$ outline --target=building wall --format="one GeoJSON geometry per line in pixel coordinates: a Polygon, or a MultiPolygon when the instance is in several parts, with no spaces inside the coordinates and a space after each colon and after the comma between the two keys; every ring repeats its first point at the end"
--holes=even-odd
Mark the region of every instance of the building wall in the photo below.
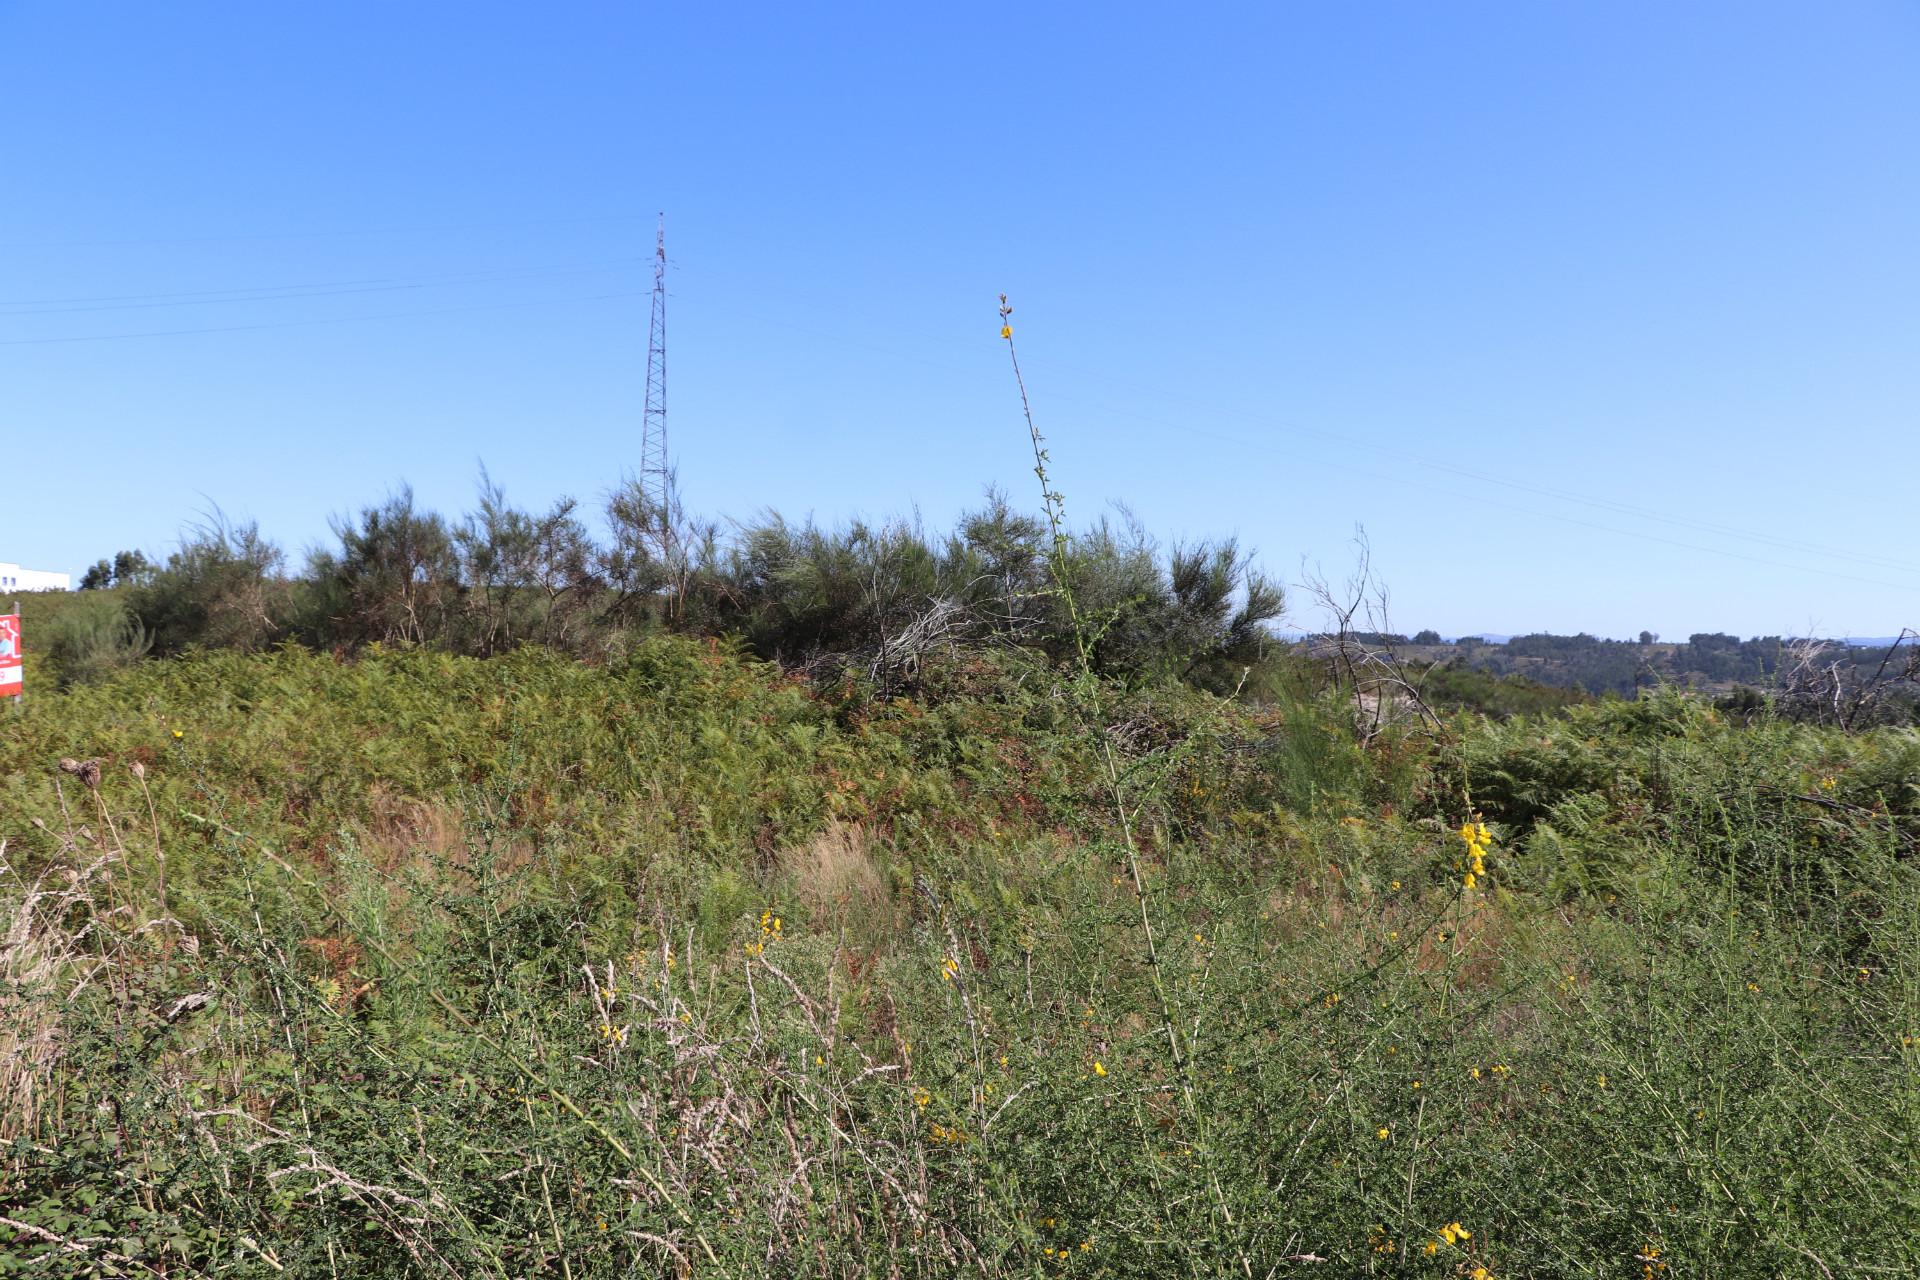
{"type": "Polygon", "coordinates": [[[8,591],[65,591],[71,589],[71,574],[31,570],[11,562],[0,562],[0,593],[8,591]]]}

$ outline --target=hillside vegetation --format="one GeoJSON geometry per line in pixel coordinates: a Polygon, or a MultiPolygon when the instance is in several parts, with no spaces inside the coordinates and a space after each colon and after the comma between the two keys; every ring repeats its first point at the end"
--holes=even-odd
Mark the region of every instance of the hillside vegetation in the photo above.
{"type": "Polygon", "coordinates": [[[1431,631],[1412,637],[1372,637],[1377,641],[1389,641],[1405,660],[1447,669],[1527,680],[1546,687],[1631,698],[1644,689],[1670,685],[1726,696],[1748,691],[1772,691],[1800,676],[1824,675],[1828,684],[1836,676],[1847,693],[1877,681],[1886,695],[1865,719],[1920,724],[1920,637],[1908,632],[1888,643],[1809,645],[1808,641],[1772,636],[1743,639],[1725,633],[1696,633],[1683,642],[1663,642],[1650,632],[1635,640],[1613,640],[1587,635],[1530,634],[1491,644],[1469,637],[1445,644],[1431,631]]]}
{"type": "Polygon", "coordinates": [[[1349,704],[1304,668],[1235,703],[1176,679],[1096,675],[1035,645],[931,650],[906,682],[858,668],[808,680],[722,640],[650,633],[593,662],[534,647],[484,657],[425,648],[206,650],[94,673],[0,718],[0,1275],[599,1276],[1913,1276],[1920,1253],[1920,882],[1920,740],[1910,728],[1842,731],[1760,715],[1739,720],[1681,693],[1356,738],[1349,704]]]}

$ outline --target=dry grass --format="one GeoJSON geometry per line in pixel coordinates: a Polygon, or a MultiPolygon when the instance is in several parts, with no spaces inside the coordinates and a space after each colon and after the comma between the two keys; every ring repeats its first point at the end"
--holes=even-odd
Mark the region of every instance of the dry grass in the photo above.
{"type": "Polygon", "coordinates": [[[76,997],[101,974],[107,962],[99,958],[97,891],[102,889],[109,856],[101,856],[81,868],[60,867],[23,884],[6,851],[6,842],[0,839],[0,882],[9,882],[0,945],[0,1140],[31,1134],[48,1108],[64,1046],[61,1006],[76,997]]]}
{"type": "Polygon", "coordinates": [[[451,806],[443,802],[423,800],[399,794],[378,782],[368,788],[366,801],[368,814],[361,846],[372,865],[388,875],[426,853],[430,858],[458,864],[465,856],[465,830],[462,816],[451,806]]]}
{"type": "Polygon", "coordinates": [[[823,830],[800,846],[782,850],[778,859],[781,870],[791,881],[795,895],[812,919],[840,923],[881,912],[888,900],[887,883],[863,825],[830,820],[823,830]]]}

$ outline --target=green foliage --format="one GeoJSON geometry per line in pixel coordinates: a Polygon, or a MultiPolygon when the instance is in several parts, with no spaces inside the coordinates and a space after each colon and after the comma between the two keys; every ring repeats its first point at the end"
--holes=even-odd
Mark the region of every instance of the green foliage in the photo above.
{"type": "Polygon", "coordinates": [[[284,556],[252,523],[234,524],[217,512],[185,533],[178,548],[161,566],[143,571],[127,593],[127,609],[151,638],[154,653],[165,655],[207,645],[249,651],[267,647],[284,629],[288,608],[288,586],[279,575],[284,556]]]}
{"type": "MultiPolygon", "coordinates": [[[[1668,685],[1720,694],[1730,707],[1750,712],[1760,711],[1770,693],[1789,681],[1799,659],[1794,642],[1775,635],[1742,640],[1724,633],[1695,633],[1684,643],[1660,643],[1655,633],[1641,632],[1637,641],[1544,634],[1516,636],[1497,646],[1466,637],[1448,647],[1431,631],[1414,636],[1411,658],[1449,670],[1469,671],[1571,691],[1585,691],[1631,699],[1643,690],[1668,685]]],[[[1853,721],[1914,723],[1920,716],[1920,691],[1915,688],[1911,638],[1904,636],[1888,645],[1831,645],[1820,656],[1817,666],[1832,666],[1840,679],[1853,721]]]]}
{"type": "Polygon", "coordinates": [[[121,592],[100,589],[63,603],[64,607],[48,611],[30,610],[24,623],[35,647],[31,661],[44,664],[58,685],[99,680],[129,667],[148,653],[153,639],[130,613],[121,592]]]}
{"type": "Polygon", "coordinates": [[[1096,723],[1055,666],[1006,648],[931,664],[918,697],[842,697],[719,643],[657,635],[599,667],[533,649],[484,660],[424,650],[200,652],[45,693],[0,723],[0,953],[9,980],[0,1050],[0,1275],[1138,1276],[1284,1273],[1620,1277],[1904,1274],[1920,1224],[1910,1156],[1920,1132],[1920,893],[1911,846],[1920,805],[1920,738],[1733,720],[1682,694],[1498,721],[1462,715],[1447,746],[1391,732],[1360,748],[1346,708],[1289,668],[1262,669],[1259,707],[1228,705],[1173,684],[1099,684],[1096,723]],[[1487,885],[1461,889],[1465,792],[1491,828],[1487,885]],[[1135,842],[1139,892],[1100,757],[1110,745],[1135,842]]]}
{"type": "Polygon", "coordinates": [[[1501,719],[1517,716],[1536,716],[1590,700],[1586,694],[1570,689],[1543,684],[1520,675],[1497,676],[1455,661],[1433,666],[1418,677],[1421,695],[1432,707],[1465,710],[1501,719]]]}
{"type": "MultiPolygon", "coordinates": [[[[541,513],[520,509],[483,472],[477,509],[457,520],[420,508],[407,487],[333,527],[337,546],[313,550],[299,576],[284,573],[282,553],[251,525],[234,525],[218,515],[186,532],[179,549],[157,568],[127,551],[88,572],[83,587],[121,589],[133,623],[126,643],[93,646],[118,657],[76,663],[90,674],[110,667],[147,635],[156,654],[173,655],[198,646],[258,650],[292,638],[318,649],[354,652],[376,644],[491,657],[528,644],[595,660],[623,653],[656,629],[742,639],[758,656],[808,670],[826,682],[860,677],[884,697],[912,689],[930,663],[957,652],[1029,647],[1058,661],[1077,655],[1075,628],[1047,559],[1052,547],[1041,522],[1015,511],[997,491],[943,536],[899,520],[829,527],[768,514],[721,536],[718,526],[655,510],[631,484],[610,496],[605,541],[596,541],[570,498],[541,513]]],[[[1176,547],[1164,556],[1138,526],[1102,523],[1066,543],[1064,565],[1096,635],[1091,657],[1098,673],[1134,683],[1179,679],[1215,691],[1230,690],[1271,655],[1267,625],[1282,615],[1283,596],[1231,540],[1176,547]]]]}

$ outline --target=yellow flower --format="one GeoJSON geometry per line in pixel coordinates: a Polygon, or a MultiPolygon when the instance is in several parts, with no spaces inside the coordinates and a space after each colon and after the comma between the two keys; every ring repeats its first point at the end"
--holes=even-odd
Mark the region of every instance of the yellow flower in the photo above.
{"type": "Polygon", "coordinates": [[[1096,1076],[1103,1077],[1107,1075],[1107,1072],[1103,1065],[1100,1061],[1096,1060],[1093,1065],[1093,1069],[1096,1076]]]}
{"type": "Polygon", "coordinates": [[[1390,1137],[1390,1128],[1383,1126],[1377,1129],[1376,1134],[1377,1139],[1381,1141],[1387,1141],[1390,1137]]]}
{"type": "Polygon", "coordinates": [[[1481,1069],[1476,1066],[1470,1069],[1470,1077],[1474,1080],[1479,1081],[1482,1077],[1481,1069]]]}
{"type": "Polygon", "coordinates": [[[1002,339],[1011,339],[1012,333],[1010,326],[1003,326],[1001,333],[1002,339]]]}
{"type": "Polygon", "coordinates": [[[1491,1272],[1483,1266],[1477,1266],[1469,1272],[1469,1280],[1493,1280],[1491,1272]]]}
{"type": "Polygon", "coordinates": [[[172,731],[172,736],[176,739],[180,739],[184,736],[183,731],[176,729],[172,731]]]}
{"type": "Polygon", "coordinates": [[[1598,1074],[1597,1079],[1598,1086],[1602,1091],[1608,1088],[1608,1076],[1603,1072],[1598,1074]]]}

